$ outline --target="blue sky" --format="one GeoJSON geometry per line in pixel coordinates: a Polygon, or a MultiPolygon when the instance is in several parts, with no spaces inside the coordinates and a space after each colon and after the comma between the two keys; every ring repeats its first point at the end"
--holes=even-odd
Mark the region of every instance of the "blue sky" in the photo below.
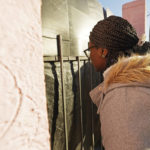
{"type": "MultiPolygon", "coordinates": [[[[108,8],[112,11],[114,15],[122,16],[122,5],[128,2],[135,1],[133,0],[99,0],[99,1],[102,5],[104,8],[108,8]]],[[[150,14],[150,0],[146,0],[147,6],[147,10],[150,14]]]]}
{"type": "MultiPolygon", "coordinates": [[[[128,2],[131,2],[135,0],[98,0],[102,5],[104,8],[109,8],[112,12],[113,14],[118,16],[122,16],[122,5],[128,2]]],[[[147,41],[148,39],[148,35],[150,23],[150,16],[148,17],[147,18],[146,31],[147,41]]],[[[146,0],[147,10],[147,14],[150,14],[150,0],[146,0]]]]}

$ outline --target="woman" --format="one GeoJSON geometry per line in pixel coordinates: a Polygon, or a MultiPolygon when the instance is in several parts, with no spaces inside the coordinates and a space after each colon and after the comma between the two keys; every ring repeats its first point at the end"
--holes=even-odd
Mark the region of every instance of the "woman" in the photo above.
{"type": "Polygon", "coordinates": [[[90,92],[91,100],[97,105],[100,116],[102,139],[103,144],[106,150],[146,150],[150,149],[150,55],[146,53],[150,50],[150,42],[144,42],[137,37],[137,33],[130,23],[126,20],[120,17],[115,16],[111,16],[99,22],[94,26],[90,35],[89,50],[90,48],[90,57],[92,62],[94,66],[97,71],[103,71],[104,81],[97,87],[90,92]]]}

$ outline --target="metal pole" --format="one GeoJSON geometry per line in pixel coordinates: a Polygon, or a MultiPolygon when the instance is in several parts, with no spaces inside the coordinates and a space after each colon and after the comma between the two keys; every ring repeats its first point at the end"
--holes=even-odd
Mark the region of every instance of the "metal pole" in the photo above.
{"type": "Polygon", "coordinates": [[[63,68],[63,57],[62,46],[61,48],[62,44],[61,46],[62,39],[60,35],[57,35],[57,40],[58,54],[60,60],[60,64],[61,70],[60,68],[61,72],[61,81],[62,85],[61,83],[62,87],[62,95],[63,105],[64,119],[65,133],[65,138],[66,150],[68,150],[68,137],[67,124],[66,109],[66,104],[65,89],[64,83],[63,68]]]}
{"type": "Polygon", "coordinates": [[[82,117],[83,119],[82,105],[82,96],[81,83],[81,78],[80,65],[80,56],[77,57],[78,63],[78,77],[79,81],[78,79],[79,83],[79,93],[80,107],[80,121],[81,125],[80,123],[81,129],[81,141],[82,139],[81,144],[81,150],[84,150],[83,143],[83,121],[82,117]]]}
{"type": "MultiPolygon", "coordinates": [[[[92,123],[91,121],[92,125],[92,150],[94,150],[94,145],[95,141],[94,136],[94,127],[93,114],[93,102],[91,100],[91,117],[92,123]]],[[[91,91],[93,87],[92,86],[92,64],[90,67],[90,76],[91,80],[90,78],[91,86],[91,91]]]]}

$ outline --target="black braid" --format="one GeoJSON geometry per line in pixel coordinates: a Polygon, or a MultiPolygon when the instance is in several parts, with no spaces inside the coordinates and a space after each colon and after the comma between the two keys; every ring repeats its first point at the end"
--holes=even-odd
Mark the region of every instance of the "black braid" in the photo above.
{"type": "Polygon", "coordinates": [[[150,42],[146,42],[141,46],[139,46],[137,45],[133,47],[133,52],[136,53],[141,54],[139,55],[144,55],[149,52],[150,52],[150,42]]]}
{"type": "Polygon", "coordinates": [[[108,49],[107,63],[107,67],[108,67],[116,62],[120,54],[120,52],[123,52],[125,55],[127,50],[131,49],[137,44],[139,40],[137,36],[137,34],[135,30],[130,23],[126,20],[120,17],[116,16],[111,16],[99,22],[94,26],[94,27],[91,33],[90,34],[90,41],[98,47],[104,48],[108,49]]]}

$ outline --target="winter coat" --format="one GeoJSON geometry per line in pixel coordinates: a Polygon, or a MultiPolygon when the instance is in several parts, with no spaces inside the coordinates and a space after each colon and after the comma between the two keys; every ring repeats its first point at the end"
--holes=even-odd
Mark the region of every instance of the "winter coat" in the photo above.
{"type": "Polygon", "coordinates": [[[98,107],[98,111],[97,111],[100,115],[101,128],[102,140],[105,150],[150,150],[150,55],[143,56],[133,56],[129,58],[122,58],[115,64],[109,68],[104,72],[104,82],[90,92],[90,96],[92,100],[98,107]]]}

